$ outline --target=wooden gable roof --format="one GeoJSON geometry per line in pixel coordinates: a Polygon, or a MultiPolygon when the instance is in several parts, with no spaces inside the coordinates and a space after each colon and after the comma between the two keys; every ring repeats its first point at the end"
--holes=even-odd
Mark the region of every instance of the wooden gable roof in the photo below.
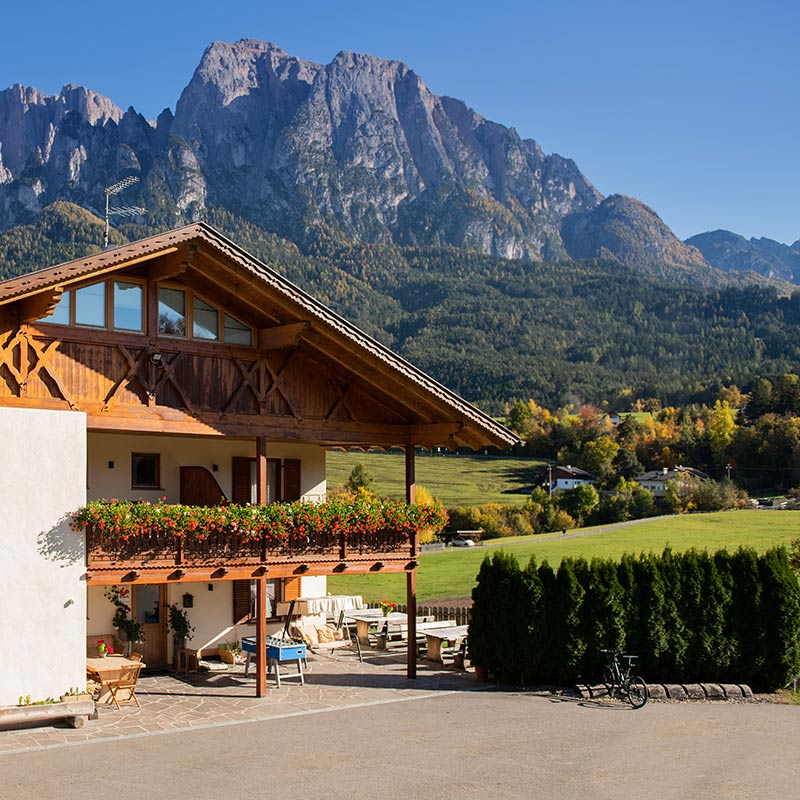
{"type": "Polygon", "coordinates": [[[519,441],[514,434],[207,225],[197,223],[0,283],[0,404],[65,405],[88,412],[88,427],[245,435],[259,430],[273,436],[333,445],[506,447],[519,441]],[[41,318],[52,311],[64,291],[112,275],[138,275],[152,287],[151,318],[155,316],[155,285],[166,280],[192,289],[250,323],[256,333],[255,348],[223,347],[159,337],[153,327],[139,335],[114,331],[57,328],[41,318]],[[165,356],[157,371],[148,357],[157,351],[165,356]],[[94,375],[95,389],[86,390],[85,374],[94,375]],[[73,374],[83,371],[83,381],[73,374]]]}

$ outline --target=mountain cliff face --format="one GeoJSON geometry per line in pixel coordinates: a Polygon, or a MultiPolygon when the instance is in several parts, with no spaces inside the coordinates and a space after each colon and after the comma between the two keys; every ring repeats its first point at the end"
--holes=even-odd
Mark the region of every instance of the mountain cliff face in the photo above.
{"type": "Polygon", "coordinates": [[[696,235],[686,240],[686,244],[697,248],[702,254],[706,261],[721,270],[732,271],[750,270],[770,278],[778,278],[796,284],[800,283],[800,240],[788,245],[763,237],[749,239],[729,231],[717,230],[696,235]]]}
{"type": "MultiPolygon", "coordinates": [[[[102,213],[104,188],[131,174],[141,179],[116,199],[122,205],[143,205],[148,213],[139,234],[225,213],[306,247],[322,236],[351,242],[468,248],[488,255],[542,261],[608,257],[673,281],[706,285],[742,282],[709,266],[700,250],[679,241],[653,211],[636,200],[616,195],[604,199],[570,159],[544,154],[536,141],[521,138],[514,129],[488,121],[457,99],[433,95],[418,75],[404,63],[348,52],[339,53],[328,66],[304,61],[269,43],[242,40],[234,44],[216,42],[209,47],[172,113],[168,108],[152,123],[130,108],[126,112],[91,90],[69,84],[55,97],[18,85],[0,92],[0,230],[33,222],[52,202],[65,201],[102,213]]],[[[795,268],[769,271],[753,263],[758,273],[795,280],[795,268]]]]}
{"type": "Polygon", "coordinates": [[[297,242],[306,243],[323,230],[356,241],[468,247],[493,255],[551,260],[567,256],[560,229],[563,217],[595,210],[603,198],[570,160],[544,153],[534,141],[521,139],[515,130],[487,121],[457,99],[435,96],[406,64],[348,52],[339,53],[328,66],[301,60],[272,45],[245,39],[235,44],[212,43],[178,102],[174,116],[168,109],[152,124],[131,108],[124,112],[105,98],[81,87],[67,86],[55,97],[17,85],[0,93],[0,228],[25,223],[55,200],[68,200],[92,209],[102,208],[104,187],[131,173],[142,178],[119,202],[145,204],[150,224],[161,227],[204,217],[209,208],[223,208],[297,242]]]}

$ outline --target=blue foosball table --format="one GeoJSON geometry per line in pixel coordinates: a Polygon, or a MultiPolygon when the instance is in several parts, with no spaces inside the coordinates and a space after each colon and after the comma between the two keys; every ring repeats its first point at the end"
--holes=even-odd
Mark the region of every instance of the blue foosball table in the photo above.
{"type": "MultiPolygon", "coordinates": [[[[281,679],[299,678],[301,684],[304,684],[304,677],[303,666],[307,657],[307,649],[305,644],[292,642],[286,640],[267,636],[266,644],[267,671],[274,670],[274,676],[278,689],[281,684],[281,679]],[[292,664],[296,664],[296,671],[281,673],[281,665],[292,664]]],[[[246,653],[245,676],[248,675],[252,655],[258,657],[255,637],[243,637],[241,643],[242,651],[246,653]]]]}

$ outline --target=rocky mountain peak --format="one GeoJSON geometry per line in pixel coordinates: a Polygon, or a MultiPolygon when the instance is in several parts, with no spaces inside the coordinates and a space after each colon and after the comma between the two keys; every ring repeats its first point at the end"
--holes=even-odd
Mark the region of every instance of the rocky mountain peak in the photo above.
{"type": "Polygon", "coordinates": [[[615,258],[628,265],[635,267],[644,265],[672,280],[679,276],[705,283],[712,279],[705,261],[697,249],[680,241],[652,208],[633,198],[622,195],[611,195],[590,211],[567,216],[562,226],[562,233],[569,255],[574,258],[615,258]]]}
{"type": "Polygon", "coordinates": [[[148,207],[151,225],[165,226],[201,218],[212,209],[221,209],[301,244],[311,241],[321,233],[356,241],[464,247],[508,258],[556,259],[610,254],[628,263],[707,268],[698,251],[679,242],[651,209],[627,197],[604,198],[570,159],[544,153],[533,139],[522,139],[515,130],[486,119],[461,100],[435,95],[406,63],[343,50],[324,66],[297,57],[270,43],[245,38],[233,43],[216,41],[208,47],[172,113],[167,109],[151,124],[132,108],[123,113],[110,100],[88,89],[68,84],[56,98],[19,85],[0,93],[0,229],[21,222],[56,200],[67,200],[96,209],[104,187],[130,173],[143,178],[125,197],[148,207]]]}
{"type": "Polygon", "coordinates": [[[724,271],[751,271],[768,278],[780,279],[800,284],[800,240],[790,246],[764,237],[748,239],[738,234],[725,230],[716,230],[699,234],[687,239],[686,243],[698,248],[707,262],[724,271]]]}

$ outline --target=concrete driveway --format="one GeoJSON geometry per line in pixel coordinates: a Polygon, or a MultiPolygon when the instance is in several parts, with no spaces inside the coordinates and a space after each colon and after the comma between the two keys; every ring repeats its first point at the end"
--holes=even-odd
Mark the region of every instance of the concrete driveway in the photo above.
{"type": "Polygon", "coordinates": [[[153,727],[137,709],[105,713],[99,722],[116,713],[118,721],[139,719],[139,727],[118,735],[35,745],[0,756],[0,798],[10,800],[33,795],[44,800],[128,795],[157,798],[255,797],[403,800],[410,798],[564,798],[630,800],[789,798],[798,796],[796,757],[800,744],[800,707],[752,703],[651,703],[637,712],[619,702],[591,701],[488,689],[466,678],[426,669],[416,683],[404,680],[400,664],[392,676],[381,667],[349,665],[345,668],[356,681],[357,703],[350,700],[351,691],[318,665],[308,680],[320,682],[304,700],[303,689],[262,700],[243,698],[252,716],[219,720],[202,714],[202,707],[225,699],[175,696],[175,703],[191,702],[195,718],[174,729],[153,727]]]}

